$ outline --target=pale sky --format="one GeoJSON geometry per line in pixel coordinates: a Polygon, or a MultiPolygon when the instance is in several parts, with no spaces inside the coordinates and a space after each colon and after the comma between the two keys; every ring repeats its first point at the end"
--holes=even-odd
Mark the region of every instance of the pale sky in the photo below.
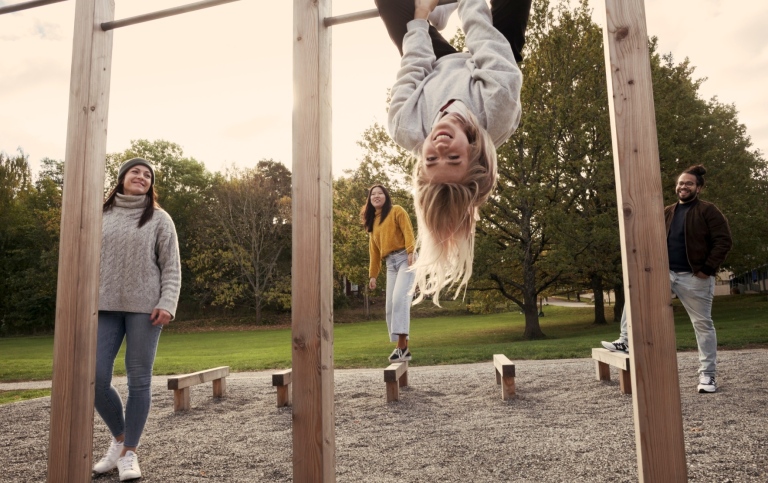
{"type": "MultiPolygon", "coordinates": [[[[233,163],[246,168],[267,157],[291,166],[292,54],[292,0],[244,0],[233,3],[115,30],[107,145],[107,153],[124,151],[132,139],[162,139],[181,144],[186,155],[202,161],[210,171],[222,170],[233,163]]],[[[768,153],[768,2],[755,0],[728,2],[721,0],[645,0],[648,34],[659,36],[661,53],[672,52],[677,62],[689,57],[696,68],[695,78],[708,77],[700,92],[706,100],[716,95],[721,102],[735,104],[756,148],[768,153]]],[[[12,154],[21,146],[35,167],[43,157],[64,159],[75,0],[64,2],[0,16],[0,150],[12,154]]],[[[375,122],[386,123],[385,98],[399,64],[399,55],[378,18],[333,27],[333,169],[335,177],[356,166],[363,153],[356,145],[365,129],[375,122]]],[[[187,3],[193,0],[116,0],[116,20],[187,3]]],[[[373,0],[333,0],[334,16],[374,8],[373,0]]],[[[594,18],[602,27],[605,10],[602,1],[593,0],[594,18]]],[[[446,31],[446,38],[452,36],[459,24],[455,13],[446,31]]],[[[0,6],[20,2],[0,0],[0,6]]]]}

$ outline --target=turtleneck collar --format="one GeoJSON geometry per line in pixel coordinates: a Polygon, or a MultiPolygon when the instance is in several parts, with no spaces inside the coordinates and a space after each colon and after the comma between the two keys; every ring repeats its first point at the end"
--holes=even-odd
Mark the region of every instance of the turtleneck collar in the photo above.
{"type": "Polygon", "coordinates": [[[127,195],[119,193],[116,193],[115,202],[115,206],[118,207],[130,209],[141,209],[145,208],[148,201],[147,195],[127,195]]]}

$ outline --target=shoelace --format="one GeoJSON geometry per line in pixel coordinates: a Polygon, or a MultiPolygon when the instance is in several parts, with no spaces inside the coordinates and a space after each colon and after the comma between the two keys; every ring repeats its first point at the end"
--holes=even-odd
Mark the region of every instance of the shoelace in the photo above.
{"type": "Polygon", "coordinates": [[[134,470],[133,466],[136,459],[134,454],[128,458],[127,454],[126,457],[124,457],[118,460],[121,466],[121,471],[134,470]]]}

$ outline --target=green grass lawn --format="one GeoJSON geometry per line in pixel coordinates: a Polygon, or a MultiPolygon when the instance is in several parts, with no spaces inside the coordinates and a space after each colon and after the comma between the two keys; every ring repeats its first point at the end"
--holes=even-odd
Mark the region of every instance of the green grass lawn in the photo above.
{"type": "MultiPolygon", "coordinates": [[[[540,322],[547,339],[534,341],[523,340],[524,318],[518,312],[477,316],[451,316],[412,319],[411,349],[414,354],[413,365],[454,364],[489,361],[494,353],[503,353],[513,360],[591,357],[591,348],[598,346],[601,340],[614,340],[618,337],[619,325],[615,323],[599,326],[592,324],[594,309],[546,306],[540,322]]],[[[161,338],[155,364],[155,374],[186,373],[222,365],[229,365],[233,371],[261,370],[291,366],[291,334],[289,328],[231,331],[165,332],[161,338]]],[[[768,300],[765,295],[739,295],[716,298],[713,312],[719,345],[723,349],[768,346],[768,300]]],[[[335,325],[334,364],[338,368],[383,367],[393,346],[388,343],[385,322],[380,320],[335,325]]],[[[0,338],[0,382],[51,379],[52,369],[53,337],[0,338]]],[[[674,307],[678,350],[696,350],[696,342],[692,327],[683,308],[675,300],[674,307]]],[[[121,351],[114,371],[120,375],[124,374],[121,351]]]]}

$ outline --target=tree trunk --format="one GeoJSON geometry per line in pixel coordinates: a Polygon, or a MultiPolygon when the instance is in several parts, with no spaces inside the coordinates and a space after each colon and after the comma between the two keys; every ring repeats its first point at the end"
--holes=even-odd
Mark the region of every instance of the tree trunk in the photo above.
{"type": "Polygon", "coordinates": [[[524,261],[523,278],[523,297],[524,305],[522,308],[525,315],[525,325],[524,338],[528,340],[541,339],[546,337],[540,327],[537,301],[536,280],[536,273],[533,265],[531,253],[529,249],[524,261]]]}
{"type": "Polygon", "coordinates": [[[607,324],[604,311],[604,290],[602,277],[597,274],[592,274],[590,278],[590,288],[592,289],[594,296],[594,308],[595,318],[594,323],[600,325],[607,324]]]}

